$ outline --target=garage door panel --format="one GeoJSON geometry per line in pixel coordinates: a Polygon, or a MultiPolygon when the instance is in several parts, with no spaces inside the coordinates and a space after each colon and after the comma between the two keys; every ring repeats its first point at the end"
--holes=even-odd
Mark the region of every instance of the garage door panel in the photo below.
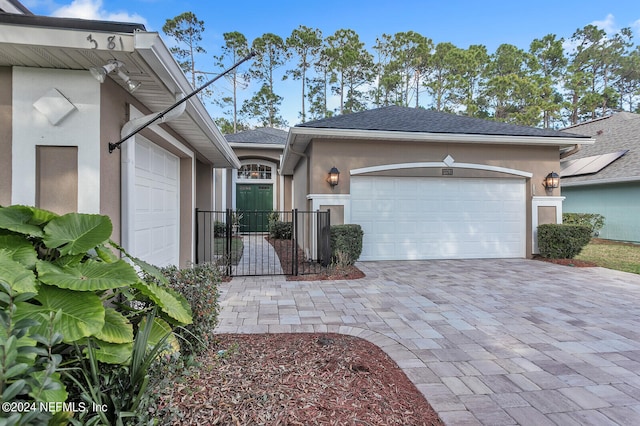
{"type": "Polygon", "coordinates": [[[144,139],[140,138],[135,143],[135,176],[134,191],[135,197],[133,201],[135,213],[133,227],[133,243],[132,254],[150,263],[160,266],[174,265],[178,264],[179,254],[179,198],[178,191],[179,161],[176,156],[144,139]]]}
{"type": "Polygon", "coordinates": [[[525,257],[525,188],[524,179],[466,179],[354,176],[351,181],[352,205],[352,222],[361,224],[365,233],[362,260],[397,259],[480,258],[497,257],[525,257]],[[361,208],[365,201],[377,207],[368,210],[361,208]]]}

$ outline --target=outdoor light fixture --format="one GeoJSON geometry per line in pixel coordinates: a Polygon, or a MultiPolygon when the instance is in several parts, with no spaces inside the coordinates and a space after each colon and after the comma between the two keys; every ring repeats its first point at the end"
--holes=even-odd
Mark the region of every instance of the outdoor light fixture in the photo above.
{"type": "Polygon", "coordinates": [[[547,189],[559,188],[560,177],[557,173],[553,172],[550,172],[546,177],[543,182],[543,186],[547,189]]]}
{"type": "Polygon", "coordinates": [[[114,60],[110,60],[106,65],[98,67],[91,67],[89,70],[92,76],[101,83],[104,83],[107,75],[115,70],[118,75],[123,81],[129,92],[132,93],[139,87],[141,83],[131,80],[129,76],[120,69],[124,66],[124,63],[120,61],[114,60]]]}
{"type": "Polygon", "coordinates": [[[328,176],[327,181],[332,187],[335,187],[339,182],[339,178],[340,172],[335,166],[330,169],[328,176]]]}
{"type": "Polygon", "coordinates": [[[130,79],[131,78],[119,69],[117,71],[118,76],[122,79],[129,92],[132,93],[139,87],[140,87],[141,83],[130,79]]]}

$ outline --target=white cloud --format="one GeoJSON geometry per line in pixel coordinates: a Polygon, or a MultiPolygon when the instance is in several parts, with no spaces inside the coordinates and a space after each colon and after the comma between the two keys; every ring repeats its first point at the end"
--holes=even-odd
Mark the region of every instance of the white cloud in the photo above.
{"type": "Polygon", "coordinates": [[[604,20],[594,21],[591,23],[599,28],[604,30],[607,35],[611,35],[617,33],[618,29],[615,22],[615,18],[612,14],[608,14],[604,20]]]}
{"type": "Polygon", "coordinates": [[[640,19],[635,20],[629,24],[625,24],[621,26],[616,23],[616,19],[613,14],[608,14],[604,20],[596,20],[591,23],[599,28],[604,30],[607,36],[612,36],[618,33],[623,27],[630,27],[635,36],[638,36],[640,33],[640,19]]]}
{"type": "Polygon", "coordinates": [[[134,14],[124,11],[111,12],[104,9],[102,0],[74,0],[69,4],[59,7],[52,12],[51,16],[96,20],[115,21],[147,24],[146,19],[139,15],[134,13],[134,14]]]}

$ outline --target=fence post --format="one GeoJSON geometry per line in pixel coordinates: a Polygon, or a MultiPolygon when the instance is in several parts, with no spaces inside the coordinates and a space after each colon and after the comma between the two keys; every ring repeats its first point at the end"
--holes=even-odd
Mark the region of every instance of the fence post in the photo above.
{"type": "Polygon", "coordinates": [[[330,234],[331,230],[330,209],[327,209],[326,214],[325,212],[326,218],[326,225],[322,233],[323,245],[322,264],[325,268],[328,266],[331,260],[331,252],[332,254],[331,245],[331,238],[330,234]]]}
{"type": "Polygon", "coordinates": [[[298,252],[297,247],[298,225],[298,210],[293,208],[292,213],[293,216],[292,221],[292,251],[293,249],[292,256],[293,261],[292,264],[292,274],[296,276],[298,275],[298,252]]]}
{"type": "Polygon", "coordinates": [[[225,220],[226,230],[225,235],[226,237],[224,258],[226,263],[227,269],[227,276],[232,276],[232,261],[231,257],[232,247],[232,210],[228,208],[226,210],[226,222],[225,220]]]}
{"type": "Polygon", "coordinates": [[[199,209],[195,207],[195,239],[194,237],[195,243],[195,264],[198,264],[199,262],[199,217],[198,213],[199,209]]]}

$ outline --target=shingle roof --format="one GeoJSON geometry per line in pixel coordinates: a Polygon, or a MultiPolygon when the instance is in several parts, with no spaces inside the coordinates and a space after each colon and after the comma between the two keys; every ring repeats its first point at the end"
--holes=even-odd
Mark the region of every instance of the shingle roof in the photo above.
{"type": "Polygon", "coordinates": [[[93,20],[73,18],[67,18],[43,16],[38,16],[30,14],[12,14],[0,13],[0,23],[27,26],[53,28],[58,28],[80,30],[113,32],[132,33],[136,31],[146,31],[144,24],[93,20]]]}
{"type": "Polygon", "coordinates": [[[596,142],[592,145],[584,146],[576,153],[567,157],[566,160],[570,160],[611,153],[623,150],[629,150],[626,154],[597,173],[589,175],[563,178],[563,182],[571,183],[586,182],[600,180],[627,180],[635,178],[640,179],[640,115],[627,112],[618,112],[606,117],[601,118],[569,127],[561,131],[593,137],[596,142]]]}
{"type": "Polygon", "coordinates": [[[227,134],[225,137],[229,143],[252,143],[259,144],[280,145],[284,146],[285,145],[288,133],[284,130],[272,128],[256,128],[258,129],[249,130],[233,134],[227,134]]]}
{"type": "Polygon", "coordinates": [[[370,130],[408,132],[458,134],[472,134],[506,136],[560,137],[577,137],[566,132],[515,125],[424,109],[396,106],[388,106],[361,112],[348,114],[299,124],[295,127],[370,130]]]}

